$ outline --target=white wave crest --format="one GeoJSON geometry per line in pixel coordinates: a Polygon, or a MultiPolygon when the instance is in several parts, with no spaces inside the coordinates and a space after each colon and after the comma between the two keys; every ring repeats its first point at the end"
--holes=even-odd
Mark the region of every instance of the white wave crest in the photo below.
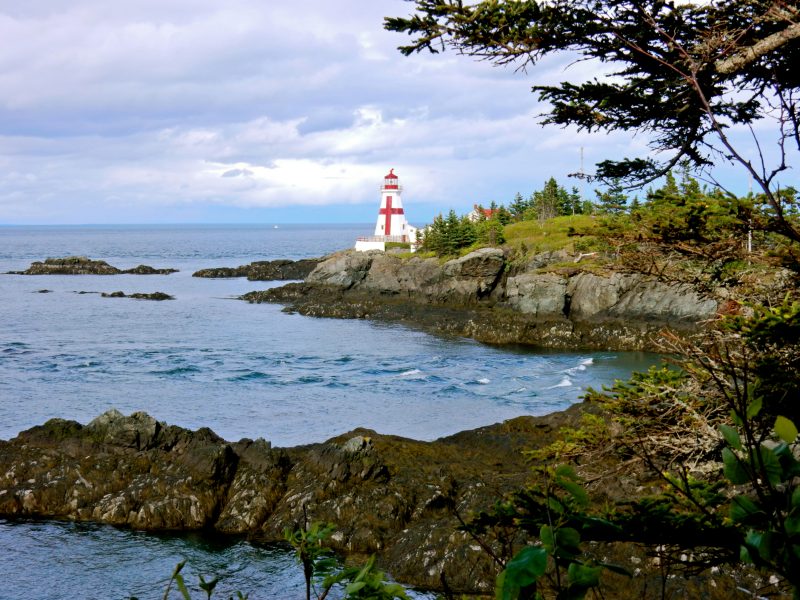
{"type": "Polygon", "coordinates": [[[549,388],[546,389],[552,389],[562,387],[567,387],[572,386],[572,382],[568,377],[564,377],[559,383],[549,387],[549,388]]]}

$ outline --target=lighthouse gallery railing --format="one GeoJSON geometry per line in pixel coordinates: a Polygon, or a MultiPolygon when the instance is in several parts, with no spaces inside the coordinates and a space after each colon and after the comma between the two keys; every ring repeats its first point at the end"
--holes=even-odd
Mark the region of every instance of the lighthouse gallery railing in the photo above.
{"type": "Polygon", "coordinates": [[[368,236],[358,237],[356,241],[371,242],[387,242],[408,243],[409,241],[408,236],[404,235],[400,236],[384,236],[379,235],[377,236],[368,236]]]}

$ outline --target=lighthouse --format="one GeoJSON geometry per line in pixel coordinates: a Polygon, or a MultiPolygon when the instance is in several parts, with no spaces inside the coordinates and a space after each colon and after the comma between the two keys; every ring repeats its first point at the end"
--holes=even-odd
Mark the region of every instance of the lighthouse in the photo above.
{"type": "Polygon", "coordinates": [[[387,242],[409,244],[412,251],[416,248],[416,229],[408,224],[401,199],[402,188],[399,183],[399,179],[392,168],[384,178],[380,191],[380,206],[373,236],[358,238],[355,249],[360,251],[377,250],[385,250],[387,242]]]}

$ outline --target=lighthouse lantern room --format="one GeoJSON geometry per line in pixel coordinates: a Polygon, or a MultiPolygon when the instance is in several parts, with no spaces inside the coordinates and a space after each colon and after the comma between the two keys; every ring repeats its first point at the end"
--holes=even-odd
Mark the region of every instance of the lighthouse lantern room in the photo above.
{"type": "Polygon", "coordinates": [[[409,243],[413,252],[416,245],[416,229],[407,223],[401,198],[402,188],[399,183],[399,178],[393,173],[394,169],[390,169],[389,173],[384,177],[384,181],[380,190],[381,198],[379,212],[373,236],[358,238],[355,249],[360,251],[377,250],[384,250],[387,242],[409,243]]]}

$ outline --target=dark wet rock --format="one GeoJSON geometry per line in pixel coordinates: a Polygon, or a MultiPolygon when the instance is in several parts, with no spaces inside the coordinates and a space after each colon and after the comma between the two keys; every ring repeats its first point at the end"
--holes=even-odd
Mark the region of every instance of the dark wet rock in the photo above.
{"type": "Polygon", "coordinates": [[[34,262],[27,270],[10,272],[8,274],[27,275],[85,275],[89,274],[96,275],[139,274],[170,274],[178,271],[174,269],[158,269],[145,265],[140,265],[134,268],[126,270],[121,270],[101,260],[93,260],[83,256],[71,256],[58,258],[48,258],[43,261],[34,262]]]}
{"type": "Polygon", "coordinates": [[[322,443],[287,449],[274,448],[262,439],[228,443],[206,428],[194,432],[163,423],[142,412],[126,416],[113,409],[85,425],[58,418],[23,432],[10,441],[0,441],[0,518],[60,518],[108,523],[146,530],[215,529],[226,534],[248,534],[258,542],[281,541],[283,530],[302,522],[304,509],[309,519],[336,523],[333,546],[343,552],[378,553],[385,567],[400,581],[437,588],[443,571],[453,589],[466,591],[489,590],[496,572],[488,558],[459,532],[454,507],[464,516],[492,504],[497,495],[523,484],[529,474],[521,449],[540,446],[552,431],[576,417],[576,411],[540,418],[524,417],[428,443],[359,429],[322,443]]]}
{"type": "Polygon", "coordinates": [[[46,275],[50,274],[57,275],[84,275],[88,274],[109,275],[121,274],[120,270],[101,260],[92,260],[86,257],[80,256],[71,256],[59,258],[48,258],[43,261],[39,261],[33,262],[27,270],[19,272],[12,272],[12,274],[33,275],[46,275]]]}
{"type": "Polygon", "coordinates": [[[171,274],[179,271],[176,269],[169,268],[161,269],[157,269],[147,265],[137,265],[139,266],[125,270],[120,272],[124,274],[149,275],[158,275],[171,274]]]}
{"type": "Polygon", "coordinates": [[[128,295],[121,291],[117,291],[113,292],[107,293],[104,292],[100,295],[105,298],[127,298],[145,300],[161,301],[166,300],[172,300],[175,298],[168,294],[162,292],[144,293],[133,293],[128,295]]]}
{"type": "Polygon", "coordinates": [[[46,289],[39,289],[41,290],[37,290],[35,293],[43,294],[52,293],[52,290],[46,289]]]}
{"type": "MultiPolygon", "coordinates": [[[[227,534],[246,534],[255,542],[281,542],[284,528],[293,528],[307,520],[335,523],[332,546],[343,553],[376,554],[381,565],[399,581],[430,589],[441,589],[444,580],[454,594],[491,593],[498,569],[476,542],[458,529],[460,520],[493,506],[496,500],[528,483],[531,468],[521,451],[539,449],[561,437],[563,428],[578,426],[583,413],[598,411],[589,403],[543,417],[523,417],[425,442],[358,429],[317,444],[281,449],[262,439],[227,442],[206,428],[192,431],[163,423],[140,411],[127,417],[113,409],[86,425],[56,418],[0,443],[0,518],[52,518],[100,522],[146,530],[214,530],[227,534]]],[[[597,506],[631,500],[660,490],[661,480],[642,463],[608,453],[589,461],[575,461],[597,506]]],[[[604,593],[610,598],[659,597],[660,565],[638,545],[593,544],[592,552],[638,573],[633,579],[604,575],[604,593]]],[[[739,598],[735,573],[675,578],[673,597],[739,598]]]]}
{"type": "Polygon", "coordinates": [[[168,294],[161,292],[154,292],[152,293],[134,293],[129,295],[128,297],[134,299],[153,300],[155,301],[172,300],[175,298],[168,294]]]}
{"type": "Polygon", "coordinates": [[[250,264],[236,267],[224,267],[204,269],[194,273],[192,277],[213,278],[227,278],[246,277],[250,280],[266,281],[275,280],[301,280],[314,270],[322,259],[302,259],[296,261],[281,259],[270,261],[257,261],[250,264]]]}
{"type": "Polygon", "coordinates": [[[379,252],[341,252],[324,261],[301,283],[246,294],[241,298],[249,302],[275,302],[287,304],[287,310],[310,316],[346,318],[365,318],[396,321],[436,332],[471,337],[487,343],[508,344],[518,343],[562,349],[653,350],[658,348],[658,340],[664,330],[688,333],[698,330],[702,322],[713,317],[717,309],[717,300],[700,296],[687,285],[670,285],[642,275],[617,273],[599,275],[574,268],[541,272],[542,267],[563,263],[568,256],[564,251],[537,256],[525,267],[510,264],[501,249],[485,248],[443,263],[434,258],[401,258],[379,252]]]}
{"type": "Polygon", "coordinates": [[[246,277],[248,274],[250,269],[250,265],[244,265],[237,267],[223,267],[203,269],[195,272],[192,276],[194,277],[207,278],[231,278],[246,277]]]}

